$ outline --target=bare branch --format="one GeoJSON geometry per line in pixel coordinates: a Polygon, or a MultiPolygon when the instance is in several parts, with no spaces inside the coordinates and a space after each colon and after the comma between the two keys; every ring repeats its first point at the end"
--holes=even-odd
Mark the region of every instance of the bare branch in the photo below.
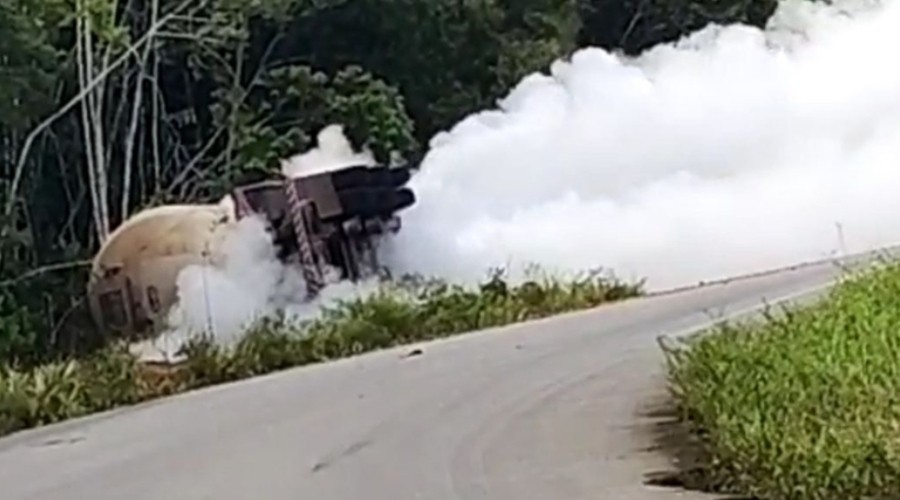
{"type": "Polygon", "coordinates": [[[161,176],[161,165],[160,156],[161,144],[159,130],[159,126],[161,107],[161,87],[159,83],[159,54],[155,53],[153,59],[152,76],[153,87],[154,91],[152,96],[151,107],[151,111],[152,115],[151,120],[151,142],[152,151],[154,178],[154,192],[159,188],[161,176]]]}
{"type": "MultiPolygon", "coordinates": [[[[144,75],[144,69],[148,61],[151,51],[155,45],[155,40],[151,39],[145,46],[138,73],[131,117],[131,122],[125,146],[125,154],[123,178],[123,188],[121,204],[121,220],[125,220],[128,216],[130,199],[130,195],[132,171],[132,159],[135,148],[135,141],[139,120],[141,106],[143,97],[144,75]]],[[[153,24],[158,20],[159,0],[152,0],[151,11],[151,24],[153,24]]]]}
{"type": "MultiPolygon", "coordinates": [[[[86,125],[93,128],[92,138],[94,142],[92,150],[94,157],[94,171],[95,182],[89,187],[96,191],[99,204],[94,210],[97,217],[95,230],[100,243],[104,242],[109,232],[107,165],[105,161],[105,145],[103,123],[103,95],[107,80],[104,79],[88,93],[88,112],[90,119],[86,125]]],[[[87,15],[83,33],[85,40],[85,47],[84,51],[86,70],[92,79],[96,78],[96,67],[94,59],[94,41],[92,21],[91,17],[87,15]]]]}
{"type": "MultiPolygon", "coordinates": [[[[93,150],[95,144],[91,137],[94,131],[90,125],[90,113],[91,107],[83,105],[81,109],[82,113],[82,126],[84,137],[84,144],[89,182],[89,188],[92,204],[92,214],[95,224],[99,230],[102,218],[100,201],[96,187],[97,184],[95,158],[93,150]]],[[[80,15],[76,19],[76,62],[79,84],[83,90],[87,85],[87,66],[84,61],[86,57],[85,52],[88,50],[84,34],[89,28],[86,18],[80,15]]],[[[89,104],[93,102],[93,96],[91,92],[86,97],[89,104]]]]}
{"type": "MultiPolygon", "coordinates": [[[[190,173],[195,171],[196,165],[203,159],[205,155],[213,146],[221,134],[229,130],[234,117],[249,95],[254,86],[256,85],[266,68],[266,65],[277,43],[283,38],[284,34],[280,33],[274,36],[267,46],[260,60],[256,71],[247,87],[243,89],[234,109],[231,110],[231,114],[227,120],[223,124],[219,126],[204,146],[188,163],[170,184],[166,188],[166,192],[171,192],[178,188],[180,184],[185,181],[190,173]]],[[[240,74],[233,75],[236,82],[239,82],[240,74]]],[[[226,148],[225,153],[230,155],[230,143],[228,148],[226,148]]],[[[217,161],[224,155],[219,154],[217,161]]]]}
{"type": "Polygon", "coordinates": [[[52,272],[91,266],[92,260],[79,260],[77,261],[66,262],[47,265],[30,270],[14,278],[2,281],[0,281],[0,287],[7,287],[18,284],[24,281],[52,272]]]}
{"type": "MultiPolygon", "coordinates": [[[[158,30],[172,20],[176,18],[179,13],[189,7],[196,0],[185,0],[174,9],[174,11],[160,19],[149,28],[146,32],[127,48],[126,52],[120,56],[111,64],[102,71],[86,85],[82,87],[79,93],[54,113],[39,124],[29,133],[24,142],[9,190],[9,194],[4,211],[4,216],[9,216],[14,208],[16,196],[24,170],[28,155],[36,137],[80,102],[115,70],[136,53],[137,49],[151,39],[158,30]]],[[[205,5],[207,0],[201,0],[201,5],[205,5]]]]}

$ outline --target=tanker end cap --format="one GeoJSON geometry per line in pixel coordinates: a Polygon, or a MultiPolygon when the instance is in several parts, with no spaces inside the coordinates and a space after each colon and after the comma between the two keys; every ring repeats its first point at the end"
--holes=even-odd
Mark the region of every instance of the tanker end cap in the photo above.
{"type": "Polygon", "coordinates": [[[400,211],[410,207],[417,201],[414,192],[408,188],[403,188],[398,190],[394,194],[394,204],[392,212],[400,211]]]}
{"type": "Polygon", "coordinates": [[[346,220],[357,217],[364,219],[386,218],[415,204],[417,200],[413,191],[404,185],[412,178],[409,168],[377,166],[372,167],[362,166],[354,166],[330,173],[332,185],[341,210],[332,217],[336,220],[346,220]]]}
{"type": "Polygon", "coordinates": [[[412,176],[410,168],[406,166],[388,167],[381,165],[371,166],[357,165],[330,172],[331,181],[335,189],[339,191],[369,187],[382,186],[399,187],[408,183],[412,176]]]}

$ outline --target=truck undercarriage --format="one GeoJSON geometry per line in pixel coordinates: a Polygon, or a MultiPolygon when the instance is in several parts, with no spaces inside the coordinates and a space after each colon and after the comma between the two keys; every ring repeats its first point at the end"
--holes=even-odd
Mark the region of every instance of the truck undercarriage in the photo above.
{"type": "Polygon", "coordinates": [[[325,274],[328,267],[339,270],[341,280],[358,281],[378,271],[379,265],[375,248],[376,239],[382,235],[399,231],[401,223],[396,213],[414,204],[416,198],[410,189],[403,187],[410,178],[409,169],[403,168],[354,166],[331,172],[322,173],[304,177],[273,180],[237,187],[231,193],[235,201],[238,219],[254,214],[261,214],[269,221],[281,260],[292,260],[301,266],[309,298],[314,297],[325,285],[325,274]]]}
{"type": "Polygon", "coordinates": [[[411,177],[411,167],[351,166],[341,169],[297,177],[282,177],[233,187],[227,211],[208,205],[161,207],[163,212],[148,211],[134,216],[113,234],[96,255],[88,290],[91,313],[101,330],[118,337],[145,338],[164,331],[170,308],[178,298],[177,276],[186,266],[209,262],[204,246],[208,247],[212,236],[200,235],[210,223],[219,228],[221,217],[236,221],[253,216],[262,216],[271,231],[279,260],[300,267],[306,288],[306,301],[315,298],[327,284],[329,272],[337,273],[336,279],[356,282],[381,272],[376,250],[379,238],[401,230],[398,212],[416,203],[415,195],[405,185],[411,177]]]}

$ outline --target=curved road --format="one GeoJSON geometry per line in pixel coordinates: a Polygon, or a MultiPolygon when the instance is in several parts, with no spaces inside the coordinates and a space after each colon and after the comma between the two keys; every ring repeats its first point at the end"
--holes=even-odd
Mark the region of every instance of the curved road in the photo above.
{"type": "Polygon", "coordinates": [[[6,500],[406,500],[410,499],[523,500],[702,498],[698,494],[645,486],[647,474],[673,469],[669,459],[654,448],[654,427],[662,417],[649,416],[665,395],[662,360],[656,340],[659,335],[679,335],[709,324],[716,317],[746,313],[768,301],[805,297],[820,290],[838,274],[834,265],[826,263],[620,303],[584,312],[316,365],[209,389],[14,435],[0,440],[0,498],[6,500]]]}

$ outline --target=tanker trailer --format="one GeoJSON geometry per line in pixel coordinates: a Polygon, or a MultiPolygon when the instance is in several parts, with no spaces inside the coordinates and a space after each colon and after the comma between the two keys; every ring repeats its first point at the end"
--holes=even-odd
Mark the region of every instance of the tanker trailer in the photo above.
{"type": "Polygon", "coordinates": [[[193,264],[222,265],[222,242],[240,219],[252,216],[262,217],[269,229],[279,257],[286,264],[300,267],[305,283],[307,300],[314,298],[326,284],[326,272],[334,269],[338,280],[360,281],[382,271],[376,255],[378,239],[400,230],[401,224],[397,213],[416,202],[412,191],[404,187],[410,177],[409,167],[353,166],[338,170],[295,178],[281,177],[236,187],[218,204],[176,205],[151,208],[135,214],[112,232],[94,258],[87,290],[92,317],[100,330],[111,336],[135,340],[155,336],[165,330],[169,312],[177,300],[177,278],[182,269],[193,264]]]}

